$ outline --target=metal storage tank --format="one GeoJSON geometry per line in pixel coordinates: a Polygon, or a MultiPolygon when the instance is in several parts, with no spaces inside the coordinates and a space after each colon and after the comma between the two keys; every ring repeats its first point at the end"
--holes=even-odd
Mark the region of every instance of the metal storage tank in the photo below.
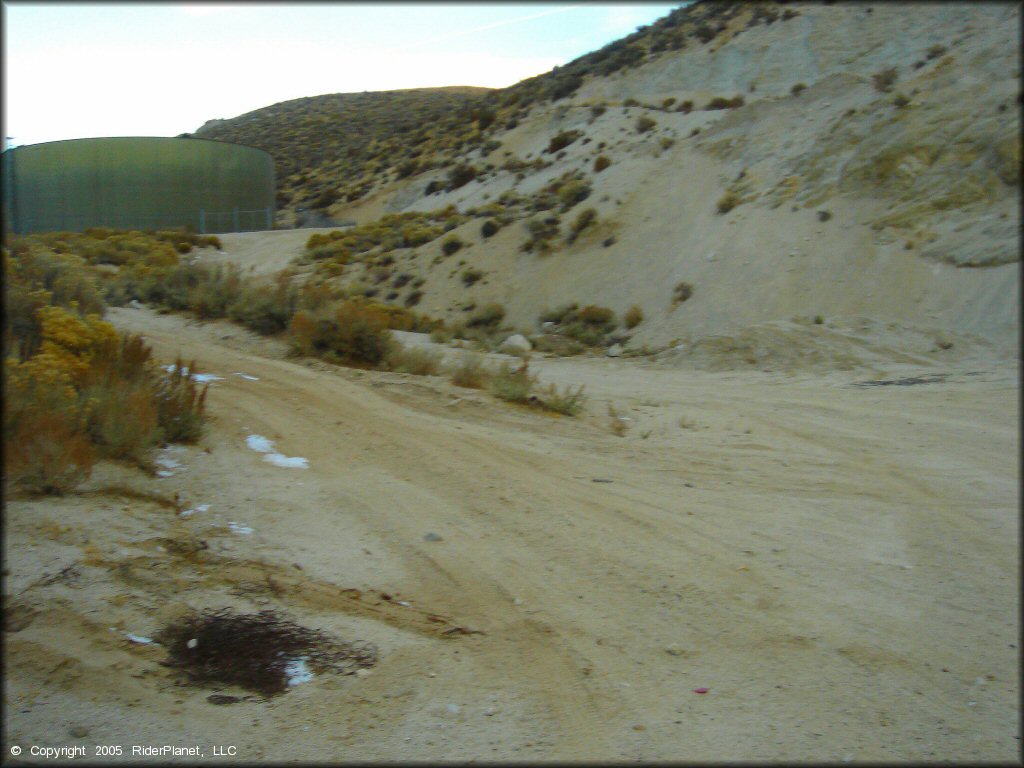
{"type": "Polygon", "coordinates": [[[250,147],[205,139],[150,137],[114,137],[65,140],[17,147],[3,152],[4,217],[11,232],[79,231],[91,226],[136,229],[188,226],[201,233],[272,229],[275,201],[274,163],[269,153],[250,147]]]}

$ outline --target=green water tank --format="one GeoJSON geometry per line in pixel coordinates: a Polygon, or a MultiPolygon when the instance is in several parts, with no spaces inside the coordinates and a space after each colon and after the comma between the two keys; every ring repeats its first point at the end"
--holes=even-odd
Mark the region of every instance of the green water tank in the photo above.
{"type": "Polygon", "coordinates": [[[115,137],[66,140],[17,147],[4,152],[2,173],[4,213],[7,230],[17,233],[82,230],[94,226],[128,229],[162,228],[187,226],[201,233],[264,230],[272,228],[275,203],[274,165],[271,156],[260,149],[224,142],[191,138],[115,137]]]}

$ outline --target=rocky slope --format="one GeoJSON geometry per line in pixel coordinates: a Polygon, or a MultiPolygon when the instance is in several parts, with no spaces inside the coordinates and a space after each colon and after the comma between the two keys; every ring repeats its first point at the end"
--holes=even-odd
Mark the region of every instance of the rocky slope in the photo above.
{"type": "MultiPolygon", "coordinates": [[[[1017,344],[1019,289],[1020,74],[1018,5],[792,5],[696,4],[627,39],[625,47],[643,50],[616,70],[595,53],[550,74],[548,84],[574,78],[562,99],[530,81],[486,97],[496,112],[464,146],[448,145],[406,176],[397,167],[370,179],[353,199],[341,199],[324,209],[335,218],[367,222],[389,212],[438,210],[453,204],[461,212],[497,214],[506,226],[486,239],[476,217],[454,231],[468,245],[449,261],[436,242],[397,254],[402,270],[423,279],[421,309],[454,320],[467,308],[495,300],[505,305],[510,328],[535,332],[541,311],[570,301],[607,306],[621,314],[636,304],[646,319],[629,334],[628,347],[659,346],[715,335],[730,336],[766,322],[857,324],[859,316],[941,332],[976,334],[1008,350],[1017,344]],[[564,210],[538,210],[537,197],[571,177],[590,186],[589,198],[564,210]],[[547,255],[522,251],[531,222],[555,216],[559,227],[547,255]],[[597,222],[568,243],[573,218],[593,206],[597,222]],[[460,187],[449,184],[453,167],[472,164],[475,178],[460,187]],[[468,288],[458,276],[466,265],[482,271],[484,278],[468,288]],[[672,301],[679,283],[690,284],[693,297],[684,303],[672,301]],[[598,172],[594,162],[603,154],[610,164],[598,172]],[[552,139],[561,135],[570,142],[554,150],[552,139]]],[[[348,266],[341,282],[363,280],[374,264],[348,266]]]]}

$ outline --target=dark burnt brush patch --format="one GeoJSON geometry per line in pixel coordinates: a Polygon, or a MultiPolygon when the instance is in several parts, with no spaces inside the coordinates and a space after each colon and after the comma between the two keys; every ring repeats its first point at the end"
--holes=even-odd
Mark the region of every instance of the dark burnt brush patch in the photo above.
{"type": "Polygon", "coordinates": [[[302,660],[312,672],[322,673],[351,674],[377,664],[377,652],[373,646],[349,643],[295,623],[268,609],[255,614],[234,614],[228,608],[191,613],[168,625],[159,635],[159,640],[169,649],[165,665],[178,670],[192,683],[236,685],[269,697],[288,690],[290,668],[302,660]]]}

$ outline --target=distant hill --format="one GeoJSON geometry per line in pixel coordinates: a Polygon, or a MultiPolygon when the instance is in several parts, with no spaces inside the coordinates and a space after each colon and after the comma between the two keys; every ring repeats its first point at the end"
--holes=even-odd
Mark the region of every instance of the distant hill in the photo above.
{"type": "Polygon", "coordinates": [[[701,2],[671,11],[647,27],[542,75],[501,90],[459,88],[334,95],[295,100],[205,126],[197,135],[258,146],[274,155],[279,171],[279,227],[312,222],[309,210],[366,225],[400,213],[346,258],[314,254],[317,279],[456,321],[478,307],[500,302],[510,327],[535,331],[539,316],[571,302],[609,307],[621,316],[636,306],[644,319],[623,335],[634,348],[713,336],[751,361],[779,329],[762,323],[815,321],[808,337],[815,341],[834,317],[845,317],[856,338],[871,317],[879,334],[892,322],[978,334],[1014,346],[1019,331],[1021,130],[1020,4],[760,3],[701,2]],[[423,214],[445,235],[436,242],[412,225],[423,214]],[[380,234],[387,228],[413,227],[399,237],[380,234]]]}
{"type": "Polygon", "coordinates": [[[279,208],[309,207],[323,208],[339,200],[357,200],[383,171],[402,161],[415,162],[426,142],[438,149],[456,148],[467,133],[482,97],[491,89],[472,87],[435,88],[325,95],[292,100],[265,107],[231,119],[208,121],[194,133],[195,137],[240,143],[261,149],[273,155],[278,182],[279,208]]]}

